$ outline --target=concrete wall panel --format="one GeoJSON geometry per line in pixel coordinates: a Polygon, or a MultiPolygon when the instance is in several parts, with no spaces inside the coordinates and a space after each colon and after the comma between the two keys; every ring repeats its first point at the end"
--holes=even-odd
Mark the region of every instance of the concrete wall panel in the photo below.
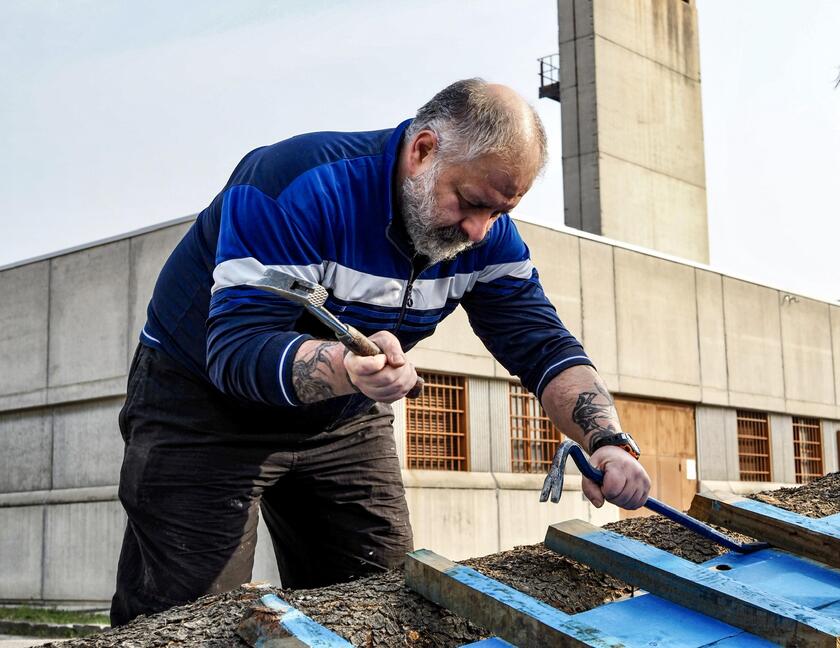
{"type": "Polygon", "coordinates": [[[601,221],[604,234],[616,239],[677,256],[703,261],[708,260],[708,231],[706,219],[705,189],[664,174],[659,174],[603,152],[600,158],[600,196],[602,207],[601,221]]]}
{"type": "Polygon", "coordinates": [[[488,385],[490,424],[490,440],[491,468],[493,472],[500,473],[510,472],[511,468],[510,413],[509,382],[502,380],[491,380],[488,385]]]}
{"type": "Polygon", "coordinates": [[[826,474],[840,470],[840,448],[838,445],[838,437],[840,437],[840,421],[832,420],[823,420],[822,425],[823,468],[826,474]]]}
{"type": "Polygon", "coordinates": [[[698,476],[698,480],[709,481],[736,481],[740,479],[739,470],[737,431],[737,424],[734,411],[722,408],[698,406],[695,411],[698,476]]]}
{"type": "Polygon", "coordinates": [[[0,599],[39,599],[41,595],[41,570],[44,509],[40,506],[27,506],[15,508],[0,508],[0,599]]]}
{"type": "Polygon", "coordinates": [[[47,334],[49,283],[49,262],[43,261],[0,272],[0,367],[4,368],[0,373],[0,394],[12,394],[46,388],[47,380],[47,334]]]}
{"type": "Polygon", "coordinates": [[[446,319],[438,327],[434,335],[422,341],[409,352],[409,359],[419,368],[472,375],[492,377],[495,372],[495,361],[471,329],[465,311],[459,307],[446,319]]]}
{"type": "Polygon", "coordinates": [[[699,81],[690,79],[641,56],[628,55],[628,50],[603,38],[595,38],[595,53],[598,70],[598,142],[601,152],[649,170],[675,178],[702,189],[706,188],[702,133],[702,113],[699,81]]]}
{"type": "Polygon", "coordinates": [[[49,411],[26,411],[0,415],[0,489],[1,493],[50,489],[51,485],[50,477],[52,436],[51,417],[49,411]]]}
{"type": "Polygon", "coordinates": [[[539,272],[542,284],[549,299],[555,307],[563,323],[579,340],[582,335],[580,268],[578,237],[533,224],[517,221],[516,225],[530,250],[532,259],[539,272]]]}
{"type": "Polygon", "coordinates": [[[125,514],[119,501],[52,505],[47,509],[44,569],[44,599],[60,600],[108,601],[113,596],[118,557],[125,528],[125,514]]]}
{"type": "Polygon", "coordinates": [[[129,240],[123,240],[52,259],[50,297],[49,386],[66,385],[124,376],[127,371],[129,240]]]}
{"type": "Polygon", "coordinates": [[[830,317],[828,304],[798,297],[789,300],[780,295],[781,324],[785,395],[788,400],[815,402],[831,406],[835,403],[834,377],[830,317]]]}
{"type": "Polygon", "coordinates": [[[840,308],[833,306],[829,306],[832,343],[835,393],[835,403],[840,407],[840,308]]]}
{"type": "Polygon", "coordinates": [[[697,297],[697,304],[702,400],[707,403],[716,403],[724,405],[728,403],[728,382],[726,360],[726,345],[723,312],[722,275],[697,269],[695,274],[697,297]]]}
{"type": "Polygon", "coordinates": [[[618,390],[618,363],[613,252],[612,246],[584,239],[580,239],[583,334],[583,343],[587,353],[594,361],[600,374],[605,380],[609,389],[618,390]]]}
{"type": "Polygon", "coordinates": [[[261,516],[260,517],[257,533],[257,542],[255,550],[255,557],[252,578],[253,581],[268,581],[273,585],[279,587],[282,585],[271,538],[268,530],[261,516]]]}
{"type": "Polygon", "coordinates": [[[467,394],[468,398],[468,417],[469,467],[471,471],[482,472],[491,472],[491,458],[492,430],[490,418],[490,408],[489,379],[479,378],[471,378],[468,382],[467,394]]]}
{"type": "Polygon", "coordinates": [[[458,560],[485,555],[498,551],[498,531],[499,525],[495,490],[491,483],[489,487],[480,489],[458,488],[406,488],[406,495],[414,537],[415,548],[427,548],[442,554],[453,560],[458,560]]]}
{"type": "Polygon", "coordinates": [[[619,366],[622,391],[626,389],[625,378],[640,378],[652,383],[673,383],[679,386],[690,386],[693,392],[699,392],[699,363],[696,306],[693,270],[687,266],[616,248],[615,255],[616,277],[616,296],[619,366]]]}
{"type": "Polygon", "coordinates": [[[406,432],[406,399],[402,399],[392,404],[394,415],[394,430],[396,451],[399,458],[401,467],[407,467],[406,452],[406,445],[407,441],[406,432]]]}
{"type": "Polygon", "coordinates": [[[771,479],[776,482],[789,483],[796,483],[793,438],[792,417],[787,415],[778,415],[771,414],[769,418],[771,450],[771,479]]]}
{"type": "MultiPolygon", "coordinates": [[[[541,487],[541,483],[532,490],[500,490],[498,498],[499,516],[499,550],[504,551],[519,545],[536,544],[544,540],[548,526],[565,520],[576,519],[589,520],[589,510],[593,508],[585,499],[580,490],[573,490],[566,487],[560,501],[555,504],[550,502],[540,503],[537,495],[541,487]]],[[[540,474],[539,482],[544,478],[540,474]]]]}
{"type": "Polygon", "coordinates": [[[141,330],[146,320],[146,310],[157,278],[167,258],[191,225],[191,223],[181,223],[144,234],[130,239],[129,309],[129,323],[128,338],[129,364],[141,330]]]}
{"type": "Polygon", "coordinates": [[[726,331],[726,346],[730,396],[730,403],[737,406],[779,411],[784,411],[784,382],[782,366],[782,350],[778,294],[775,290],[728,277],[723,278],[724,316],[726,331]]]}
{"type": "Polygon", "coordinates": [[[124,444],[119,430],[118,415],[123,402],[121,398],[101,401],[92,401],[54,409],[53,488],[75,488],[118,484],[124,444]]]}
{"type": "Polygon", "coordinates": [[[699,44],[694,4],[686,2],[675,2],[671,0],[627,0],[617,3],[610,0],[595,0],[596,32],[622,48],[638,53],[648,59],[698,81],[700,77],[699,60],[699,44]]]}

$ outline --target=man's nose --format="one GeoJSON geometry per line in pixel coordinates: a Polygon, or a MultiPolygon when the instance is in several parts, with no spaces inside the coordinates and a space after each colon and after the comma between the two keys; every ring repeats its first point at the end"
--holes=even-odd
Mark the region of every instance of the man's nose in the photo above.
{"type": "Polygon", "coordinates": [[[492,219],[492,213],[480,214],[472,215],[462,220],[460,225],[462,230],[468,237],[471,243],[475,243],[480,242],[486,235],[490,227],[492,219]]]}

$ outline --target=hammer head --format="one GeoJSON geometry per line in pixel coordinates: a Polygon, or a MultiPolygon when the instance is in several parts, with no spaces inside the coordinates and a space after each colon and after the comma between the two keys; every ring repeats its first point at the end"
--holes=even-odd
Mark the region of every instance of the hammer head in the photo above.
{"type": "Polygon", "coordinates": [[[275,269],[267,268],[259,279],[247,282],[246,285],[270,292],[304,305],[319,308],[323,306],[327,299],[328,293],[326,289],[318,284],[275,269]]]}

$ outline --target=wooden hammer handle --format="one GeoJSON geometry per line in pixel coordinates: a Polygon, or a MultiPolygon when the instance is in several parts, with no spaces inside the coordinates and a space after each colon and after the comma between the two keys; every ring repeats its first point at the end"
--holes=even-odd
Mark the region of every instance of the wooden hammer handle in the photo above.
{"type": "MultiPolygon", "coordinates": [[[[359,356],[370,357],[381,353],[380,348],[372,341],[356,329],[350,325],[346,325],[351,338],[342,338],[342,341],[349,350],[359,356]]],[[[417,382],[415,384],[405,397],[415,399],[421,395],[424,383],[423,379],[418,376],[417,382]]]]}

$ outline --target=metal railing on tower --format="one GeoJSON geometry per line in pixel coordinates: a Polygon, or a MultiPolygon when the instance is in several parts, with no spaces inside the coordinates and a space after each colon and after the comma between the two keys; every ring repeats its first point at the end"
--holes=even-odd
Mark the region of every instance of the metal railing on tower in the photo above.
{"type": "Polygon", "coordinates": [[[560,102],[560,80],[559,53],[555,53],[539,58],[538,60],[540,64],[540,79],[539,98],[546,97],[560,102]]]}

